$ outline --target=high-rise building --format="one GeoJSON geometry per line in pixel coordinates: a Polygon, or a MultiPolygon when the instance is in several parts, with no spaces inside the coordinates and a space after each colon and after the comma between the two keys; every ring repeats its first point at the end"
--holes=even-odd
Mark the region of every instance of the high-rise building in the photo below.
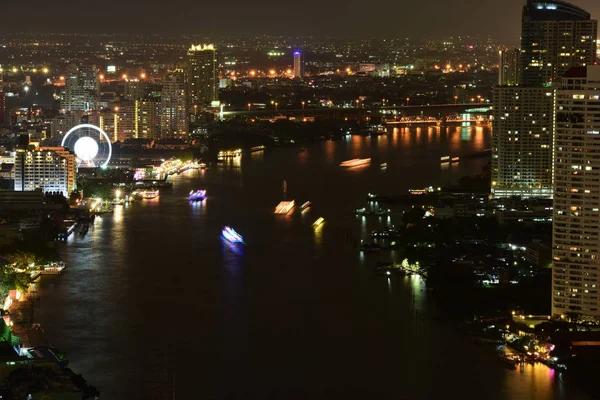
{"type": "Polygon", "coordinates": [[[124,96],[125,100],[134,101],[145,97],[146,91],[145,82],[137,78],[129,78],[125,80],[124,87],[124,96]]]}
{"type": "Polygon", "coordinates": [[[100,88],[96,65],[81,64],[83,65],[72,64],[67,67],[67,71],[64,90],[62,94],[61,105],[63,112],[76,111],[88,111],[98,108],[99,96],[100,88]]]}
{"type": "Polygon", "coordinates": [[[67,189],[69,193],[73,192],[76,188],[76,173],[77,171],[76,158],[75,154],[66,147],[56,146],[42,146],[37,149],[43,151],[50,151],[55,153],[66,160],[67,174],[67,189]]]}
{"type": "Polygon", "coordinates": [[[552,315],[558,315],[573,312],[600,317],[600,119],[600,66],[588,66],[570,69],[562,79],[562,87],[558,90],[557,101],[555,151],[555,181],[553,231],[553,258],[552,315]]]}
{"type": "Polygon", "coordinates": [[[516,196],[552,198],[552,162],[555,90],[551,88],[528,88],[516,86],[496,87],[494,98],[493,120],[492,155],[492,194],[495,198],[516,196]]]}
{"type": "Polygon", "coordinates": [[[187,64],[188,112],[195,115],[198,110],[212,105],[211,103],[218,101],[218,87],[217,72],[216,51],[214,45],[210,44],[206,45],[192,45],[187,53],[187,64]]]}
{"type": "Polygon", "coordinates": [[[519,79],[519,86],[498,86],[494,92],[492,155],[492,195],[497,198],[515,196],[552,198],[553,176],[554,105],[556,81],[572,66],[584,66],[593,64],[596,45],[594,39],[597,33],[597,21],[591,20],[588,12],[560,0],[528,1],[523,9],[519,79]]]}
{"type": "Polygon", "coordinates": [[[519,84],[520,55],[520,49],[514,49],[504,50],[499,52],[499,74],[498,85],[503,86],[514,86],[519,84]]]}
{"type": "Polygon", "coordinates": [[[68,161],[53,151],[33,150],[17,151],[15,158],[15,191],[32,191],[40,188],[44,192],[61,192],[65,197],[69,195],[68,178],[68,161]]]}
{"type": "Polygon", "coordinates": [[[113,140],[122,142],[131,138],[136,138],[136,110],[135,103],[131,102],[125,102],[115,109],[113,124],[113,140]]]}
{"type": "Polygon", "coordinates": [[[0,126],[4,125],[5,119],[5,112],[6,114],[5,105],[5,97],[4,92],[3,73],[1,67],[0,70],[0,126]]]}
{"type": "Polygon", "coordinates": [[[160,102],[152,99],[141,99],[135,101],[135,138],[143,138],[160,139],[160,102]]]}
{"type": "Polygon", "coordinates": [[[304,74],[304,72],[302,54],[299,50],[295,50],[293,54],[293,69],[294,77],[298,78],[302,78],[304,74]]]}
{"type": "Polygon", "coordinates": [[[547,85],[554,81],[559,82],[564,73],[573,66],[580,66],[591,65],[595,62],[597,31],[597,20],[592,20],[588,12],[574,5],[558,0],[527,0],[522,14],[521,55],[521,64],[520,85],[525,86],[534,86],[547,85]]]}
{"type": "Polygon", "coordinates": [[[181,137],[188,134],[189,122],[186,106],[185,77],[183,70],[176,70],[168,73],[163,84],[161,95],[160,123],[161,127],[161,137],[181,137]]]}

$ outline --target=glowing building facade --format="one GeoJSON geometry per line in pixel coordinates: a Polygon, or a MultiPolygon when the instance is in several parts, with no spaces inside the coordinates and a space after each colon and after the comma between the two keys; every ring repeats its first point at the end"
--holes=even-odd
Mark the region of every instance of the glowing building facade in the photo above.
{"type": "Polygon", "coordinates": [[[182,137],[188,135],[189,125],[189,119],[186,105],[185,75],[183,70],[176,70],[168,73],[163,83],[161,94],[160,125],[162,137],[182,137]]]}
{"type": "Polygon", "coordinates": [[[557,105],[555,151],[555,181],[553,231],[553,258],[552,313],[556,315],[573,312],[600,317],[600,105],[600,66],[589,66],[570,69],[562,80],[562,86],[557,95],[557,105]]]}
{"type": "Polygon", "coordinates": [[[187,53],[187,82],[188,112],[194,114],[201,109],[209,106],[214,102],[218,101],[218,87],[217,72],[216,49],[211,43],[207,45],[192,45],[187,53]]]}
{"type": "Polygon", "coordinates": [[[67,197],[69,193],[68,181],[69,181],[68,160],[53,151],[35,150],[33,151],[17,151],[15,158],[15,191],[32,191],[40,188],[44,192],[58,192],[67,197]]]}

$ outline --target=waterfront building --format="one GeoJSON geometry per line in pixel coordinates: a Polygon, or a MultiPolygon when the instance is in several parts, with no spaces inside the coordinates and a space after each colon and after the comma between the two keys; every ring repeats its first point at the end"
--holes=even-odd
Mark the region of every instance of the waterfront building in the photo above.
{"type": "Polygon", "coordinates": [[[302,78],[304,75],[304,70],[302,53],[298,50],[295,50],[293,54],[293,69],[294,77],[298,78],[302,78]]]}
{"type": "Polygon", "coordinates": [[[513,86],[518,85],[519,81],[520,55],[520,49],[515,48],[506,50],[500,51],[499,56],[499,74],[498,85],[503,86],[513,86]]]}
{"type": "Polygon", "coordinates": [[[522,15],[520,86],[539,86],[559,82],[564,73],[573,66],[584,66],[593,64],[596,56],[597,20],[591,20],[591,15],[586,11],[576,6],[560,0],[527,0],[522,15]]]}
{"type": "Polygon", "coordinates": [[[557,101],[555,151],[555,177],[553,237],[552,315],[558,315],[573,312],[600,317],[600,301],[599,297],[600,273],[600,66],[589,66],[570,69],[562,80],[562,87],[558,90],[557,101]]]}
{"type": "Polygon", "coordinates": [[[218,88],[217,73],[216,50],[213,44],[206,45],[192,45],[187,52],[187,81],[188,111],[194,115],[202,109],[210,106],[218,101],[218,88]]]}
{"type": "Polygon", "coordinates": [[[557,80],[571,67],[593,65],[596,47],[597,21],[590,19],[590,14],[580,8],[559,0],[542,1],[528,0],[523,10],[519,80],[519,86],[498,86],[494,92],[492,155],[492,196],[496,198],[514,196],[552,198],[553,181],[554,100],[557,80]]]}
{"type": "Polygon", "coordinates": [[[150,99],[141,99],[135,101],[135,138],[149,138],[156,139],[160,138],[160,103],[158,100],[150,99]]]}
{"type": "Polygon", "coordinates": [[[514,196],[552,198],[552,162],[554,119],[554,110],[555,90],[551,88],[528,88],[516,86],[496,87],[494,97],[492,150],[492,181],[491,192],[494,198],[510,197],[514,196]]]}
{"type": "Polygon", "coordinates": [[[76,158],[75,154],[66,147],[58,146],[40,146],[39,149],[41,151],[49,151],[54,152],[58,155],[63,158],[67,161],[66,165],[67,171],[67,189],[69,193],[73,192],[76,188],[76,177],[77,167],[76,158]]]}
{"type": "Polygon", "coordinates": [[[168,73],[163,84],[161,95],[160,120],[161,137],[179,137],[186,136],[189,131],[189,119],[186,107],[185,76],[183,70],[178,69],[168,73]]]}
{"type": "Polygon", "coordinates": [[[100,89],[98,76],[96,66],[88,64],[82,64],[80,65],[72,64],[67,67],[67,71],[65,79],[65,85],[61,100],[61,108],[63,112],[78,111],[88,111],[98,108],[99,95],[100,89]]]}
{"type": "Polygon", "coordinates": [[[54,151],[34,150],[28,150],[24,151],[18,151],[15,156],[15,184],[14,186],[16,191],[32,191],[40,188],[44,192],[59,192],[66,197],[69,195],[68,178],[68,161],[54,151]]]}

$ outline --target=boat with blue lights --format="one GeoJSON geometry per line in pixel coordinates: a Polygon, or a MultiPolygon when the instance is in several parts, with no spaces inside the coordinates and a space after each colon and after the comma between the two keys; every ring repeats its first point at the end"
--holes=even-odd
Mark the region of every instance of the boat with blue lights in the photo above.
{"type": "Polygon", "coordinates": [[[189,194],[189,200],[194,201],[201,201],[205,199],[206,197],[206,190],[195,190],[197,191],[192,190],[189,194]]]}
{"type": "Polygon", "coordinates": [[[232,228],[228,226],[225,226],[222,231],[222,237],[228,241],[232,243],[243,243],[243,237],[239,234],[232,228]]]}

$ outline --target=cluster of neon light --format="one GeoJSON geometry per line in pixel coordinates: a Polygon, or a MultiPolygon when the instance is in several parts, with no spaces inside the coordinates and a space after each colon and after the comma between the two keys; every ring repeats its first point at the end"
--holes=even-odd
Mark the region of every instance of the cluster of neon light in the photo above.
{"type": "Polygon", "coordinates": [[[357,158],[357,159],[348,160],[341,163],[340,164],[341,167],[354,167],[368,164],[371,162],[371,158],[361,159],[357,158]]]}
{"type": "Polygon", "coordinates": [[[243,237],[236,232],[233,228],[227,226],[223,228],[222,233],[223,238],[232,243],[243,243],[243,237]]]}
{"type": "Polygon", "coordinates": [[[286,214],[292,210],[295,205],[295,200],[290,200],[292,201],[283,201],[278,204],[275,209],[275,214],[286,214]]]}
{"type": "Polygon", "coordinates": [[[191,200],[204,200],[206,197],[206,190],[201,190],[193,191],[194,190],[190,191],[189,198],[191,200]]]}

